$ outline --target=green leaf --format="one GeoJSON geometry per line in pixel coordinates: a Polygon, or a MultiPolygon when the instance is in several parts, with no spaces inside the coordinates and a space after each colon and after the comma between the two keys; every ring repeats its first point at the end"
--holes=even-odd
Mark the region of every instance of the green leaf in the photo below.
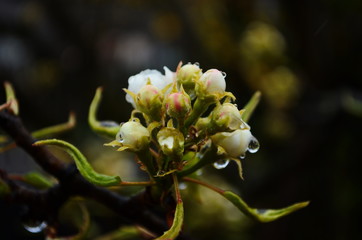
{"type": "Polygon", "coordinates": [[[68,121],[64,123],[59,124],[41,129],[33,132],[31,133],[33,137],[37,139],[40,138],[45,138],[59,134],[71,129],[75,126],[76,122],[75,114],[72,111],[69,115],[68,121]]]}
{"type": "Polygon", "coordinates": [[[37,172],[31,172],[24,175],[23,178],[25,182],[30,184],[40,189],[45,189],[49,188],[53,186],[53,184],[49,179],[37,172]]]}
{"type": "Polygon", "coordinates": [[[80,173],[85,179],[92,183],[96,185],[105,186],[115,186],[120,184],[121,180],[119,176],[111,176],[100,174],[94,171],[94,170],[88,162],[84,155],[79,151],[76,147],[69,143],[61,140],[53,139],[48,140],[44,140],[38,141],[34,143],[35,146],[46,145],[53,145],[58,146],[62,148],[73,158],[80,173]]]}
{"type": "Polygon", "coordinates": [[[232,192],[228,191],[223,191],[222,193],[218,192],[227,199],[242,212],[248,216],[252,218],[261,222],[270,222],[278,219],[291,213],[307,206],[308,206],[309,202],[309,201],[297,203],[281,209],[258,209],[249,207],[239,196],[232,192]]]}
{"type": "Polygon", "coordinates": [[[250,118],[257,106],[260,100],[261,96],[261,93],[262,92],[258,91],[254,93],[252,97],[249,101],[245,106],[241,113],[242,115],[242,119],[246,122],[248,122],[250,118]]]}
{"type": "Polygon", "coordinates": [[[93,99],[89,109],[88,122],[93,131],[102,136],[107,138],[114,139],[120,128],[119,124],[116,123],[111,121],[98,121],[96,117],[99,105],[102,95],[102,88],[101,87],[97,88],[96,93],[93,99]]]}
{"type": "Polygon", "coordinates": [[[140,229],[134,226],[124,226],[112,232],[103,236],[97,238],[94,240],[129,240],[140,239],[140,229]]]}
{"type": "MultiPolygon", "coordinates": [[[[48,127],[46,127],[42,129],[34,131],[30,134],[37,139],[42,138],[46,138],[53,137],[57,135],[65,132],[71,129],[75,126],[76,122],[75,114],[72,111],[69,115],[68,121],[67,122],[48,127]]],[[[5,146],[0,148],[0,152],[2,152],[12,148],[16,146],[12,141],[11,143],[5,146]]],[[[0,135],[0,143],[4,143],[10,140],[8,137],[4,135],[0,135]]]]}
{"type": "Polygon", "coordinates": [[[173,174],[174,184],[176,195],[177,204],[174,216],[173,223],[170,229],[166,231],[163,235],[155,239],[156,240],[172,240],[176,238],[179,234],[182,228],[183,223],[184,215],[183,201],[182,201],[179,189],[178,182],[177,178],[175,174],[173,174]]]}
{"type": "Polygon", "coordinates": [[[6,98],[8,103],[10,102],[9,110],[10,108],[14,114],[17,115],[19,114],[19,107],[18,102],[15,95],[15,92],[12,86],[9,82],[5,82],[4,85],[6,94],[6,98]]]}
{"type": "Polygon", "coordinates": [[[176,209],[174,217],[172,226],[171,227],[168,231],[164,232],[164,234],[156,239],[154,240],[171,240],[176,238],[179,234],[181,230],[183,222],[184,214],[183,202],[182,201],[177,203],[176,209]]]}

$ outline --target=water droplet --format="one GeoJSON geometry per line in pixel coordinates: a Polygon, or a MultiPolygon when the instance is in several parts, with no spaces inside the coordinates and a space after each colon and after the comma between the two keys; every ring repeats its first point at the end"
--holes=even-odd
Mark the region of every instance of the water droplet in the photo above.
{"type": "Polygon", "coordinates": [[[221,72],[222,76],[225,78],[227,75],[225,72],[221,72]]]}
{"type": "Polygon", "coordinates": [[[193,64],[199,67],[200,66],[199,62],[196,62],[193,64]]]}
{"type": "Polygon", "coordinates": [[[121,132],[117,133],[116,138],[117,141],[121,143],[125,142],[123,141],[125,140],[121,137],[121,133],[119,133],[121,132]]]}
{"type": "Polygon", "coordinates": [[[184,183],[183,182],[179,183],[179,189],[181,190],[185,190],[187,187],[188,186],[184,183]]]}
{"type": "Polygon", "coordinates": [[[245,159],[245,154],[243,154],[239,156],[239,158],[240,160],[245,159]]]}
{"type": "Polygon", "coordinates": [[[44,230],[47,226],[46,222],[44,221],[42,222],[37,222],[29,224],[25,224],[23,225],[26,230],[32,233],[38,233],[44,230]]]}
{"type": "Polygon", "coordinates": [[[196,175],[199,176],[201,176],[203,173],[202,169],[200,169],[196,171],[196,175]]]}
{"type": "Polygon", "coordinates": [[[248,147],[248,151],[251,153],[256,153],[259,149],[260,146],[258,141],[254,136],[249,143],[248,147]]]}
{"type": "Polygon", "coordinates": [[[212,165],[217,169],[222,169],[226,167],[228,166],[226,165],[228,165],[230,161],[227,159],[222,159],[217,161],[212,165]]]}

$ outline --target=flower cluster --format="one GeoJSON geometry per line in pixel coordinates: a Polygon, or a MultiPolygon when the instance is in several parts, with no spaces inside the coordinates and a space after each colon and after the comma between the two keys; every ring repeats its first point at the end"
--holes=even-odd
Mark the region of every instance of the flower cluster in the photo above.
{"type": "Polygon", "coordinates": [[[217,163],[233,160],[238,161],[241,168],[240,159],[244,157],[247,151],[254,153],[259,149],[259,143],[250,131],[250,127],[243,119],[243,110],[239,110],[232,102],[236,100],[232,93],[226,91],[226,74],[216,69],[211,69],[203,72],[199,65],[189,63],[184,65],[180,64],[175,73],[164,67],[165,75],[156,70],[145,70],[136,75],[129,78],[126,99],[135,108],[129,121],[121,125],[115,140],[108,145],[118,146],[120,151],[129,150],[137,154],[142,165],[149,172],[152,177],[160,177],[176,171],[183,173],[191,173],[206,164],[211,163],[218,167],[217,163]],[[151,157],[149,153],[153,153],[151,157]]]}

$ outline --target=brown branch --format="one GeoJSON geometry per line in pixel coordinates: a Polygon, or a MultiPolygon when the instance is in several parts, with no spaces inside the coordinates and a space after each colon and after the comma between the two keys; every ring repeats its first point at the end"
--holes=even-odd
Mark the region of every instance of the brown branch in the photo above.
{"type": "MultiPolygon", "coordinates": [[[[2,170],[0,177],[10,186],[12,193],[8,198],[10,202],[16,202],[26,204],[30,209],[32,215],[39,220],[53,221],[60,207],[72,196],[80,196],[92,199],[100,203],[109,208],[130,223],[139,225],[158,235],[162,234],[167,228],[166,223],[148,209],[153,202],[147,190],[131,198],[127,198],[104,188],[93,185],[84,179],[79,173],[74,164],[66,165],[43,146],[32,146],[35,140],[26,129],[19,118],[6,111],[0,111],[0,126],[5,132],[11,136],[18,146],[25,150],[44,170],[58,179],[59,184],[45,191],[29,189],[8,178],[6,174],[2,170]]],[[[188,239],[184,235],[180,235],[178,239],[188,239]]]]}

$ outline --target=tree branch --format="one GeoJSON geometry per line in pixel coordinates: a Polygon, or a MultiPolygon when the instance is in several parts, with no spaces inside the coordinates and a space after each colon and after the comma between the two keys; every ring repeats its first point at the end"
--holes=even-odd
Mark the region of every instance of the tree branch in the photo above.
{"type": "MultiPolygon", "coordinates": [[[[19,117],[15,116],[5,110],[0,112],[0,126],[5,132],[11,136],[18,146],[25,150],[44,170],[58,179],[59,184],[45,191],[29,189],[20,185],[15,181],[8,179],[6,173],[2,172],[0,175],[13,191],[8,199],[11,201],[22,203],[27,205],[34,216],[40,220],[53,221],[60,207],[72,196],[80,196],[92,199],[102,204],[110,209],[130,223],[139,225],[158,235],[162,234],[167,228],[166,223],[149,210],[149,205],[152,201],[150,195],[145,191],[131,198],[126,198],[107,189],[93,185],[84,179],[79,173],[74,164],[66,165],[43,146],[32,146],[35,140],[23,125],[19,117]]],[[[178,239],[188,239],[184,236],[180,235],[178,239]]]]}

